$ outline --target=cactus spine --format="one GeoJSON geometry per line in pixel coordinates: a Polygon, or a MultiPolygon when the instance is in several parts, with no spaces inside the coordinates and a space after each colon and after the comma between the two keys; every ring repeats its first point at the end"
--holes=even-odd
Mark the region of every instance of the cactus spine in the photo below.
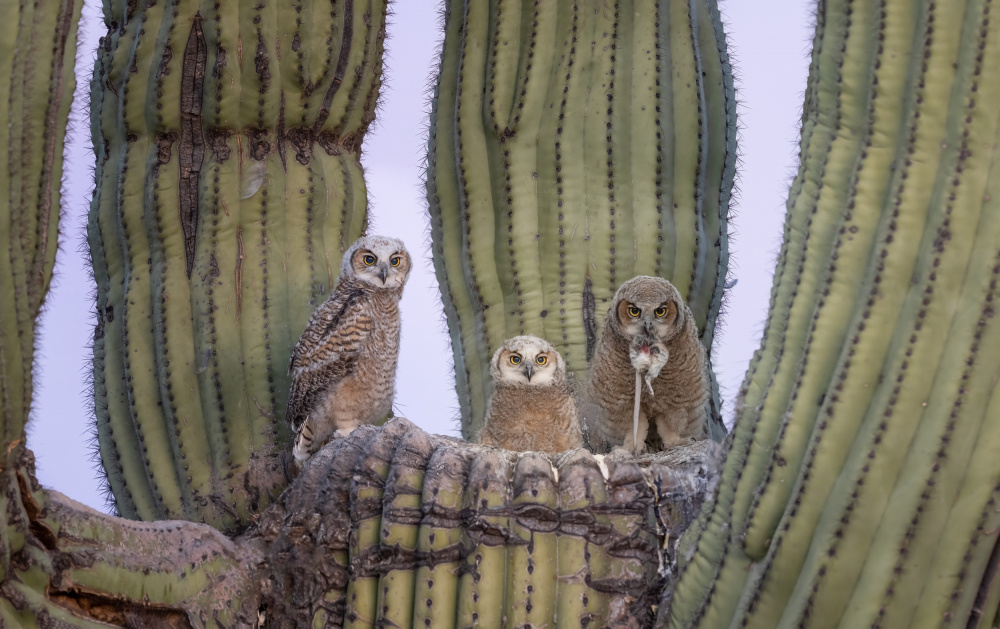
{"type": "Polygon", "coordinates": [[[1000,138],[995,92],[1000,84],[1000,26],[991,16],[992,0],[951,3],[847,0],[820,3],[802,126],[800,169],[790,192],[783,249],[775,277],[767,331],[742,388],[742,404],[716,498],[683,543],[691,554],[683,562],[669,617],[670,627],[821,627],[970,626],[995,613],[998,596],[988,558],[996,553],[995,521],[1000,475],[985,453],[999,438],[995,384],[1000,375],[1000,359],[986,349],[1000,342],[993,314],[1000,264],[995,148],[1000,138]]]}
{"type": "MultiPolygon", "coordinates": [[[[693,307],[706,347],[711,348],[728,263],[727,218],[735,164],[735,107],[731,71],[717,8],[713,0],[598,3],[591,0],[528,3],[512,0],[491,3],[451,0],[445,3],[445,37],[431,119],[427,182],[434,261],[453,343],[464,435],[477,434],[489,392],[488,360],[504,337],[532,333],[553,341],[577,376],[584,375],[608,301],[622,281],[641,273],[670,278],[693,307]]],[[[717,422],[712,433],[719,439],[725,430],[717,422]]]]}
{"type": "Polygon", "coordinates": [[[115,506],[123,516],[143,519],[180,518],[207,522],[227,530],[238,529],[270,502],[286,482],[280,455],[289,437],[283,420],[289,351],[312,310],[331,289],[343,250],[365,230],[367,199],[358,154],[373,113],[380,83],[386,7],[384,0],[344,0],[327,5],[178,1],[165,3],[105,3],[106,26],[92,87],[92,132],[97,159],[97,189],[89,216],[88,237],[97,285],[94,372],[98,442],[115,506]]]}

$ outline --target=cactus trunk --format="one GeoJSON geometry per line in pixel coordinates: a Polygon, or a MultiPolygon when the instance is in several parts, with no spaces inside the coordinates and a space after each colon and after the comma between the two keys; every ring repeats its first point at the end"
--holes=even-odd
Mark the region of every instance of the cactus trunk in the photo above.
{"type": "MultiPolygon", "coordinates": [[[[695,313],[704,346],[711,349],[728,263],[728,212],[734,174],[736,121],[732,74],[715,1],[671,2],[653,0],[603,3],[590,0],[547,2],[448,0],[445,4],[445,36],[431,118],[427,184],[434,260],[455,355],[457,385],[466,437],[479,432],[490,390],[488,361],[504,337],[531,333],[552,341],[578,378],[585,376],[607,305],[621,282],[640,274],[664,276],[675,283],[695,313]]],[[[716,389],[713,437],[723,435],[716,389]]]]}
{"type": "Polygon", "coordinates": [[[996,506],[1000,484],[994,454],[1000,446],[1000,395],[993,393],[1000,375],[1000,328],[993,317],[1000,273],[1000,161],[995,150],[1000,140],[1000,28],[990,0],[971,0],[953,3],[839,0],[820,2],[802,125],[800,168],[789,195],[784,244],[776,272],[766,333],[744,383],[734,433],[717,496],[684,542],[691,554],[683,564],[669,616],[670,627],[872,627],[975,626],[981,616],[994,614],[1000,585],[995,580],[996,506]]]}
{"type": "Polygon", "coordinates": [[[271,501],[286,483],[282,455],[290,438],[284,419],[289,352],[311,313],[333,286],[342,252],[365,230],[367,199],[359,158],[361,142],[373,116],[380,82],[386,8],[384,0],[344,0],[326,5],[180,1],[164,3],[105,3],[106,34],[99,51],[92,88],[92,132],[97,160],[97,187],[88,222],[88,238],[97,286],[94,373],[98,442],[116,510],[125,517],[146,519],[184,518],[236,531],[271,501]]]}

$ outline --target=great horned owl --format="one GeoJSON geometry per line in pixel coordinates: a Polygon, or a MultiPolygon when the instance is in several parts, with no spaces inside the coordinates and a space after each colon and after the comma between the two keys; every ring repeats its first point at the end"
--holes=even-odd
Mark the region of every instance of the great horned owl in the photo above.
{"type": "Polygon", "coordinates": [[[300,465],[333,435],[346,436],[357,426],[374,422],[390,413],[394,392],[400,333],[399,299],[411,268],[411,259],[402,242],[396,239],[379,236],[366,236],[357,240],[344,255],[337,285],[330,297],[314,312],[292,353],[289,370],[292,379],[287,408],[286,419],[296,433],[293,451],[296,462],[300,465]]]}
{"type": "Polygon", "coordinates": [[[583,438],[575,404],[567,381],[564,361],[554,347],[545,340],[532,336],[517,336],[506,340],[492,357],[490,371],[496,385],[477,441],[483,444],[496,446],[509,450],[559,452],[583,446],[583,438]]]}
{"type": "Polygon", "coordinates": [[[637,276],[622,284],[616,293],[605,321],[601,338],[594,352],[587,390],[589,401],[599,409],[593,418],[588,417],[588,426],[611,445],[622,444],[634,452],[643,452],[649,425],[654,424],[664,445],[668,447],[707,437],[709,387],[705,351],[700,342],[692,314],[673,285],[661,277],[637,276]],[[641,393],[637,442],[633,444],[633,423],[638,371],[640,378],[641,393]]]}

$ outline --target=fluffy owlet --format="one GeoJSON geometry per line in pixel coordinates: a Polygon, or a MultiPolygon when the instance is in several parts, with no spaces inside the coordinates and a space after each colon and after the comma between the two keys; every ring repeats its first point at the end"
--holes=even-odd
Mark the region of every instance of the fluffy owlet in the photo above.
{"type": "Polygon", "coordinates": [[[575,404],[570,392],[563,359],[549,342],[533,336],[518,336],[506,340],[493,356],[490,371],[496,385],[487,410],[484,425],[478,437],[480,443],[517,451],[534,451],[559,452],[583,446],[583,438],[575,404]]]}
{"type": "Polygon", "coordinates": [[[673,284],[659,277],[638,276],[622,284],[616,293],[605,320],[601,338],[596,348],[591,366],[587,396],[600,410],[590,423],[593,429],[610,444],[624,444],[625,448],[637,452],[643,451],[649,426],[654,425],[665,448],[707,437],[709,387],[705,351],[699,340],[692,314],[673,284]],[[633,427],[637,371],[640,378],[641,395],[637,439],[633,444],[633,427]]]}
{"type": "Polygon", "coordinates": [[[341,271],[336,288],[331,295],[314,313],[292,352],[289,371],[292,378],[286,417],[296,435],[293,452],[299,466],[335,434],[345,436],[359,425],[374,422],[390,413],[393,398],[400,336],[399,300],[411,267],[411,259],[400,240],[379,236],[367,236],[359,239],[344,254],[341,271]]]}

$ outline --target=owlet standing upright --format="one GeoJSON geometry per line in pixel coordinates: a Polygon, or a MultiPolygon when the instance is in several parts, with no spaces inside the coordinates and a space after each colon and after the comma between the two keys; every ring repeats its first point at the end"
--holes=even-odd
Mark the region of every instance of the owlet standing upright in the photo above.
{"type": "Polygon", "coordinates": [[[330,297],[315,311],[292,352],[289,370],[292,379],[287,408],[286,419],[296,433],[293,452],[296,461],[300,466],[333,435],[346,436],[359,425],[373,423],[391,412],[400,338],[399,302],[404,285],[411,269],[411,258],[400,240],[379,236],[366,236],[357,240],[344,255],[337,285],[330,297]]]}
{"type": "Polygon", "coordinates": [[[537,337],[526,335],[506,339],[493,356],[490,369],[495,386],[487,411],[484,425],[478,437],[480,443],[517,451],[559,452],[583,446],[584,442],[575,404],[567,381],[564,361],[556,349],[548,342],[537,337]]]}
{"type": "Polygon", "coordinates": [[[654,425],[665,447],[671,447],[707,437],[709,387],[705,351],[699,340],[693,315],[674,286],[662,277],[638,276],[622,283],[615,295],[591,364],[588,396],[601,410],[591,423],[598,434],[612,444],[624,444],[625,448],[637,452],[643,451],[649,426],[654,425]],[[637,437],[633,443],[633,426],[637,371],[640,378],[641,393],[637,437]]]}

